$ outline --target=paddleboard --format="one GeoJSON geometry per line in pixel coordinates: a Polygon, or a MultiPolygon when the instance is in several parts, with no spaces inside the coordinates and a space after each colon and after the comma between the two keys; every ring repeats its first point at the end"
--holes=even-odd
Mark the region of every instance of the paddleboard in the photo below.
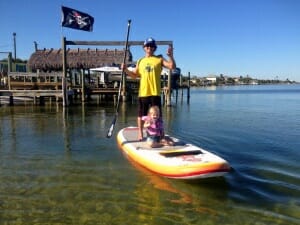
{"type": "Polygon", "coordinates": [[[169,136],[174,142],[174,146],[165,146],[157,148],[152,148],[148,146],[145,139],[141,141],[137,140],[138,134],[138,127],[127,127],[120,130],[117,135],[117,141],[121,151],[131,160],[132,160],[141,166],[149,170],[158,175],[165,177],[176,179],[196,179],[212,177],[222,176],[230,171],[230,165],[226,160],[210,152],[192,144],[183,141],[174,137],[169,136]]]}

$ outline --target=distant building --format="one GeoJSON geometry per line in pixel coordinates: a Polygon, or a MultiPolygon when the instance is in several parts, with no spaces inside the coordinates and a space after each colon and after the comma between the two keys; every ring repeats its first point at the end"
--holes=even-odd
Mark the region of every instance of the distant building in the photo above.
{"type": "MultiPolygon", "coordinates": [[[[12,72],[27,72],[27,64],[25,63],[11,63],[11,68],[12,72]]],[[[0,73],[4,73],[7,74],[8,70],[8,64],[7,60],[5,63],[5,61],[1,61],[0,64],[0,73]]]]}
{"type": "Polygon", "coordinates": [[[208,84],[215,84],[217,81],[217,76],[213,75],[210,75],[206,77],[205,78],[208,84]]]}

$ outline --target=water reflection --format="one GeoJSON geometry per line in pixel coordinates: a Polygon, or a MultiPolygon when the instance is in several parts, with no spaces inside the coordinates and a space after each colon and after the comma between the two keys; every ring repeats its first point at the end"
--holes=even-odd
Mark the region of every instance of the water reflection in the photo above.
{"type": "Polygon", "coordinates": [[[228,184],[224,177],[215,178],[199,180],[192,180],[188,181],[178,180],[173,180],[161,177],[154,174],[141,166],[130,159],[128,159],[131,165],[140,172],[140,176],[145,177],[148,181],[141,185],[137,186],[137,190],[135,191],[137,198],[142,199],[147,202],[154,199],[156,203],[151,205],[151,209],[154,214],[158,214],[166,204],[171,204],[176,207],[175,205],[180,205],[180,207],[187,207],[193,211],[198,213],[209,214],[213,217],[219,213],[215,206],[220,206],[219,201],[226,201],[228,198],[228,184]],[[163,194],[160,192],[153,192],[152,188],[165,192],[163,194]]]}
{"type": "Polygon", "coordinates": [[[68,108],[65,108],[64,106],[62,113],[62,118],[63,122],[62,120],[63,128],[63,137],[65,150],[66,152],[71,151],[71,147],[69,131],[68,113],[68,108]]]}

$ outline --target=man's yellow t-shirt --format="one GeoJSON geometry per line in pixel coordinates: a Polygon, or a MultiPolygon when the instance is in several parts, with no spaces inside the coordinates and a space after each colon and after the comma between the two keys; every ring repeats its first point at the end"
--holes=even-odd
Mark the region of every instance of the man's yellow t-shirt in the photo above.
{"type": "Polygon", "coordinates": [[[137,62],[138,64],[138,69],[137,73],[140,78],[139,97],[156,96],[160,96],[161,94],[161,80],[162,64],[162,60],[160,57],[154,56],[150,56],[152,57],[145,57],[141,59],[137,62]]]}

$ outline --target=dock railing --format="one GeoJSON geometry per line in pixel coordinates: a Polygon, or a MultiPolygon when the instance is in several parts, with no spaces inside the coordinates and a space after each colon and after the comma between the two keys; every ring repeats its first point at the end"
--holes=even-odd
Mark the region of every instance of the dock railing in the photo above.
{"type": "Polygon", "coordinates": [[[9,72],[8,75],[8,89],[11,90],[57,90],[61,89],[61,85],[62,73],[57,72],[47,73],[15,72],[9,72]]]}

